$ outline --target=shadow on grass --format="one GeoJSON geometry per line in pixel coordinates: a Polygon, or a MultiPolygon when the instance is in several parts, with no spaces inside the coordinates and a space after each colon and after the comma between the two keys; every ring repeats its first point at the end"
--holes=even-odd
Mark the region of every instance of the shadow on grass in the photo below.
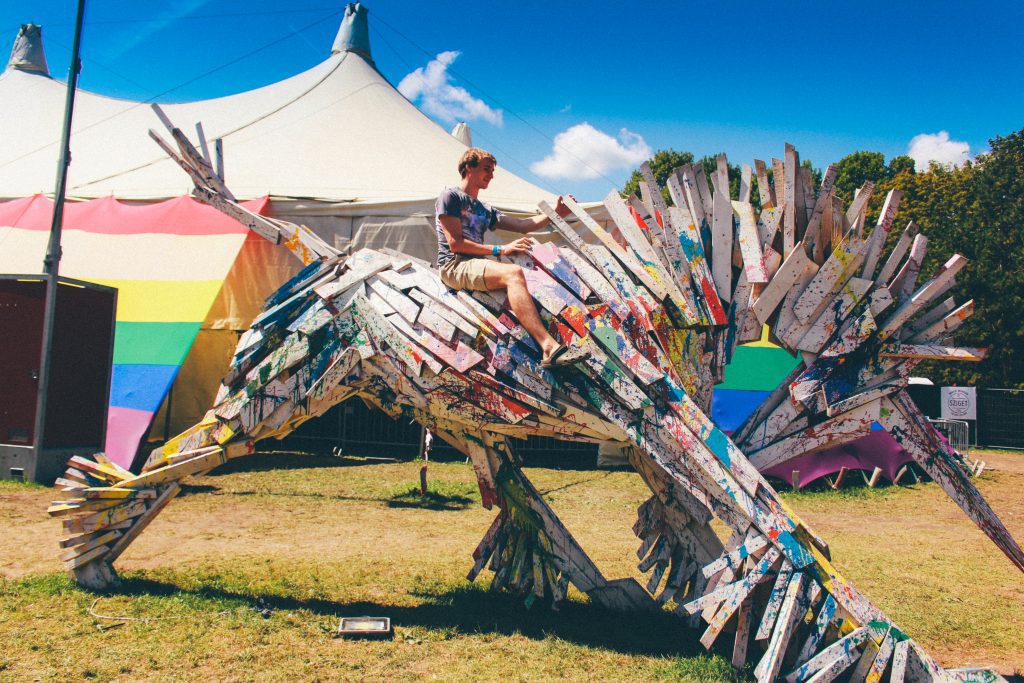
{"type": "Polygon", "coordinates": [[[421,494],[420,489],[414,486],[405,491],[395,494],[385,501],[387,506],[393,508],[410,508],[437,511],[455,511],[467,509],[478,501],[472,497],[458,493],[445,493],[428,489],[426,495],[421,494]]]}
{"type": "Polygon", "coordinates": [[[241,472],[257,472],[298,469],[340,468],[367,465],[381,464],[379,460],[371,460],[349,457],[337,457],[329,455],[312,454],[289,451],[275,451],[273,452],[261,452],[248,456],[233,459],[218,467],[205,476],[217,476],[241,472]]]}
{"type": "Polygon", "coordinates": [[[123,578],[121,586],[103,594],[131,597],[150,596],[189,596],[218,603],[255,604],[273,611],[303,611],[323,617],[333,617],[368,615],[389,617],[397,628],[419,627],[461,634],[519,635],[539,640],[552,636],[579,645],[602,648],[623,654],[674,657],[693,657],[706,654],[698,642],[700,632],[687,629],[679,618],[665,612],[617,613],[595,605],[572,602],[564,603],[557,612],[539,605],[527,610],[520,599],[472,585],[458,586],[425,586],[411,592],[424,602],[415,606],[399,606],[368,601],[340,602],[321,599],[302,599],[284,595],[252,595],[222,587],[207,585],[187,590],[173,583],[136,576],[123,578]]]}

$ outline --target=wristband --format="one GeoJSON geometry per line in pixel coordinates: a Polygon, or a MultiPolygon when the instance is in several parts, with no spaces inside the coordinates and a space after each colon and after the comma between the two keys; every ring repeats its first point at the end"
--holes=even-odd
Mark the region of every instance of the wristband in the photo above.
{"type": "Polygon", "coordinates": [[[498,245],[493,245],[492,250],[492,254],[494,257],[498,257],[500,255],[501,251],[501,247],[498,245]]]}

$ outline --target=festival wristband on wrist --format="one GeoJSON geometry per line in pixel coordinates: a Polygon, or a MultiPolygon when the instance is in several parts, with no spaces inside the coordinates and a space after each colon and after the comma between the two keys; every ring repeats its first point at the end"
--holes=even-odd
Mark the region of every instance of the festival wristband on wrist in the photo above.
{"type": "Polygon", "coordinates": [[[500,255],[501,251],[501,247],[495,244],[492,248],[492,254],[494,257],[498,257],[500,255]]]}

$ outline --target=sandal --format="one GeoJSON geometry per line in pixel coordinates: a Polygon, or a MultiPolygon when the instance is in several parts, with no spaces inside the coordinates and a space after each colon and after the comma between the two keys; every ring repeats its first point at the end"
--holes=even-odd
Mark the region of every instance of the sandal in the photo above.
{"type": "Polygon", "coordinates": [[[558,348],[552,353],[550,357],[542,360],[541,367],[545,369],[552,369],[570,366],[590,358],[590,352],[582,349],[571,349],[564,344],[559,344],[558,348]]]}

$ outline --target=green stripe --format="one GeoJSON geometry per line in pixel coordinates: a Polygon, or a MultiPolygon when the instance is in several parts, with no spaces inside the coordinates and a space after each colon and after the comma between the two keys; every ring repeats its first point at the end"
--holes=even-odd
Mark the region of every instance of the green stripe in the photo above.
{"type": "Polygon", "coordinates": [[[725,381],[716,388],[743,390],[751,390],[772,391],[793,369],[799,361],[782,348],[738,346],[732,361],[725,369],[725,381]]]}
{"type": "Polygon", "coordinates": [[[201,325],[201,322],[117,322],[114,349],[114,364],[125,364],[181,365],[190,348],[201,325]]]}

